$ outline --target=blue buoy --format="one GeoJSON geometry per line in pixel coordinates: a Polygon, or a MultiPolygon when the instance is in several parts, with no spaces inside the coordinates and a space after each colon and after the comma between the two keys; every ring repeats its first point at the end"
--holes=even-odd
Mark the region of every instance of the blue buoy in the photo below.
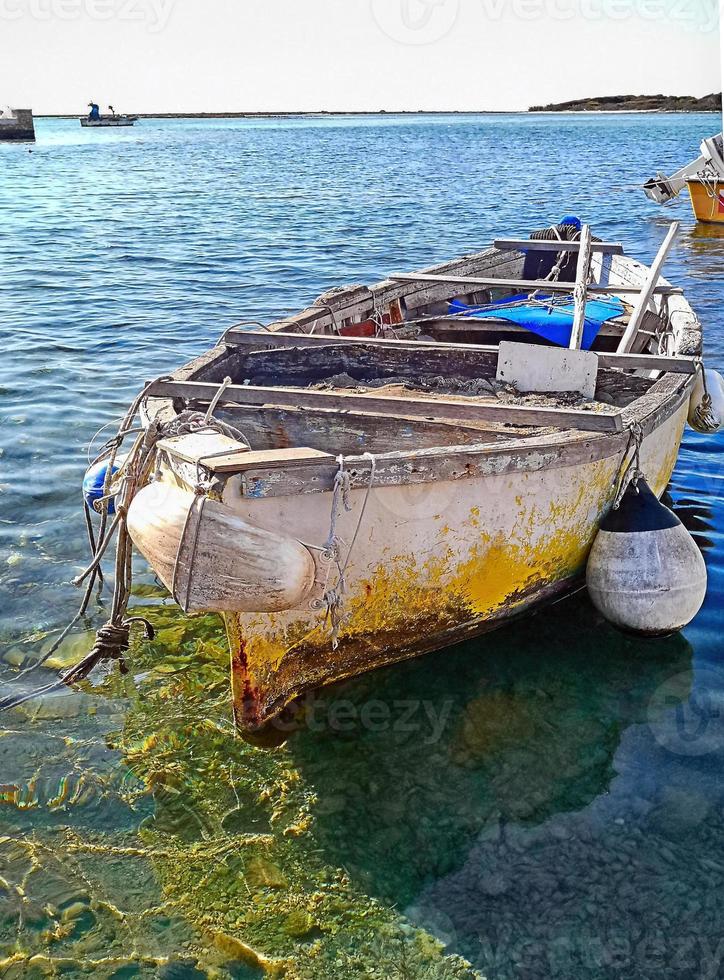
{"type": "MultiPolygon", "coordinates": [[[[87,505],[93,510],[98,512],[96,505],[103,498],[105,482],[108,469],[108,460],[96,464],[87,471],[83,480],[83,495],[87,505]]],[[[108,515],[115,515],[115,502],[111,498],[108,502],[108,515]]],[[[112,468],[112,474],[118,473],[120,467],[119,462],[115,462],[112,468]]]]}

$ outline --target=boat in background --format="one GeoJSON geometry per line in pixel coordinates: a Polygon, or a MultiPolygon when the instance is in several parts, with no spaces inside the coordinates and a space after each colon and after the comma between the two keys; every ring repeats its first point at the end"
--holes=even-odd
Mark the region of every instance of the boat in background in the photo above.
{"type": "Polygon", "coordinates": [[[724,147],[722,134],[702,141],[700,156],[670,176],[659,173],[644,184],[644,190],[649,199],[659,204],[668,204],[688,188],[695,216],[698,221],[705,223],[724,224],[724,147]]]}
{"type": "Polygon", "coordinates": [[[80,118],[81,126],[85,128],[110,128],[131,127],[137,122],[139,117],[137,115],[117,114],[113,106],[108,106],[111,116],[103,116],[99,113],[97,104],[90,103],[91,113],[87,116],[80,118]]]}
{"type": "Polygon", "coordinates": [[[35,142],[35,134],[33,112],[28,109],[12,109],[8,107],[0,111],[0,142],[35,142]]]}

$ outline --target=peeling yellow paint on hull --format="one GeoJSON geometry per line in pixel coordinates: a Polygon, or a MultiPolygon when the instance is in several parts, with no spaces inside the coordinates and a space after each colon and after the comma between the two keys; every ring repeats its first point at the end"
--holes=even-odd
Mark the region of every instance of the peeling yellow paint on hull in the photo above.
{"type": "MultiPolygon", "coordinates": [[[[321,686],[442,647],[495,628],[535,606],[578,586],[602,513],[611,505],[621,465],[621,453],[604,459],[564,468],[519,471],[454,482],[382,487],[372,492],[345,576],[346,584],[337,647],[333,648],[330,619],[323,602],[324,593],[339,586],[337,565],[317,554],[317,579],[311,601],[304,607],[276,614],[228,614],[227,625],[232,651],[232,674],[237,721],[244,729],[260,729],[300,695],[321,686]]],[[[237,497],[233,507],[251,521],[321,547],[329,535],[331,494],[314,494],[253,500],[237,497]]],[[[643,442],[642,466],[652,487],[660,495],[667,486],[678,455],[688,408],[684,405],[643,442]]],[[[343,543],[353,541],[365,491],[352,493],[352,510],[341,515],[337,532],[343,543]]]]}

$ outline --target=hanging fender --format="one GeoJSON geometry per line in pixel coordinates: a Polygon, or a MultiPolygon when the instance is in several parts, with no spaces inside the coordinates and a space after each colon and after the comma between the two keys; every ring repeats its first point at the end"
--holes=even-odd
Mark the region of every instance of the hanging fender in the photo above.
{"type": "Polygon", "coordinates": [[[128,529],[132,540],[185,612],[276,612],[299,607],[313,591],[316,567],[312,553],[298,540],[251,525],[215,499],[197,496],[161,481],[149,485],[136,494],[128,512],[128,529]]]}

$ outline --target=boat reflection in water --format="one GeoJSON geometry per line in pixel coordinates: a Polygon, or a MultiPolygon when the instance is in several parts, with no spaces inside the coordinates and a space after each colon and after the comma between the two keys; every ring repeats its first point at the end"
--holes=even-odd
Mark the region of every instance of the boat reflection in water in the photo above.
{"type": "MultiPolygon", "coordinates": [[[[19,735],[4,738],[5,772],[16,786],[5,801],[9,877],[21,880],[31,856],[14,842],[32,829],[40,866],[25,887],[36,916],[18,931],[11,915],[5,955],[37,951],[40,933],[51,935],[66,904],[78,910],[77,930],[63,941],[63,954],[86,964],[100,942],[124,946],[127,927],[144,937],[173,910],[174,931],[166,931],[159,951],[174,956],[182,940],[204,968],[239,959],[258,963],[292,961],[300,978],[333,977],[339,959],[358,971],[382,964],[392,978],[403,959],[419,976],[471,978],[414,937],[405,922],[427,929],[488,971],[490,943],[509,955],[505,930],[514,925],[516,942],[553,927],[553,920],[521,903],[520,892],[541,895],[551,874],[545,860],[562,862],[579,883],[579,916],[593,930],[598,917],[598,881],[581,862],[595,850],[596,825],[588,815],[616,796],[623,746],[647,725],[671,710],[669,699],[686,703],[691,685],[691,650],[682,635],[650,643],[625,637],[596,619],[585,596],[572,597],[527,620],[462,646],[351,680],[315,696],[282,747],[264,752],[235,737],[231,726],[223,631],[215,616],[184,620],[161,597],[133,608],[153,620],[157,640],[134,651],[134,677],[109,673],[99,689],[24,707],[13,721],[19,735]],[[581,820],[588,841],[576,861],[557,853],[567,845],[568,820],[581,820]],[[60,885],[57,821],[61,820],[77,857],[60,885]],[[28,750],[27,732],[55,747],[41,763],[28,750]],[[79,781],[69,745],[87,745],[84,773],[79,781]],[[520,862],[519,841],[542,840],[548,859],[533,850],[520,862]],[[126,917],[117,921],[94,892],[97,886],[126,917]],[[143,892],[142,916],[130,895],[143,892]],[[315,960],[304,951],[315,943],[315,960]]],[[[646,808],[657,792],[653,766],[634,752],[636,792],[646,808]]],[[[551,898],[547,913],[567,905],[551,898]]]]}
{"type": "MultiPolygon", "coordinates": [[[[609,791],[616,772],[615,757],[627,729],[648,722],[655,693],[671,676],[679,678],[678,696],[686,701],[692,651],[681,634],[655,643],[627,637],[596,621],[587,599],[579,595],[532,619],[449,652],[360,679],[319,696],[307,713],[308,729],[294,735],[289,744],[299,770],[311,781],[319,798],[315,813],[318,838],[328,860],[344,866],[363,889],[402,908],[418,903],[422,890],[429,888],[464,869],[469,853],[483,839],[503,842],[517,829],[543,827],[559,815],[582,810],[609,791]]],[[[469,898],[474,906],[480,897],[478,884],[473,881],[469,898]]],[[[437,904],[444,911],[444,892],[437,904]]],[[[525,933],[524,917],[518,927],[525,933]]]]}

